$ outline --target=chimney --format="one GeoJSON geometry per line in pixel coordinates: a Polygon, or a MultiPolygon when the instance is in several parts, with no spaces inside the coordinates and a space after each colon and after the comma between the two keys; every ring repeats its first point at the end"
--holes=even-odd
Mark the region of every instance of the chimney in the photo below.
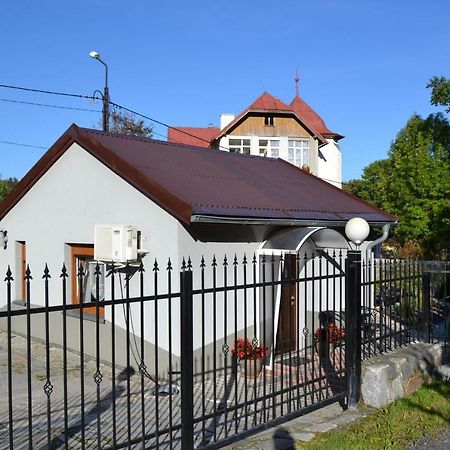
{"type": "Polygon", "coordinates": [[[228,113],[222,113],[220,117],[220,129],[223,129],[232,122],[235,118],[236,117],[232,114],[228,113]]]}

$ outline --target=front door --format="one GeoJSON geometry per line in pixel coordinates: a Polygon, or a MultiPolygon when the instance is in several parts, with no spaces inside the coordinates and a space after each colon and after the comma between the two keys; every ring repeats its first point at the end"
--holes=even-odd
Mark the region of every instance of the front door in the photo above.
{"type": "Polygon", "coordinates": [[[278,322],[276,346],[276,354],[286,353],[296,350],[296,294],[297,262],[296,254],[286,254],[284,260],[284,265],[282,269],[282,279],[280,303],[280,309],[278,322]]]}

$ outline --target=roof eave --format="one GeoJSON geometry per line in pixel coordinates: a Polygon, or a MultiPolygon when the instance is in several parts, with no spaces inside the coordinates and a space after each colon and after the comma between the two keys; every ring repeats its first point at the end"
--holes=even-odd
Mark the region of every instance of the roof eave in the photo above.
{"type": "MultiPolygon", "coordinates": [[[[191,223],[220,223],[248,225],[267,225],[290,226],[302,226],[343,227],[347,224],[348,220],[322,220],[300,219],[290,219],[268,218],[246,217],[222,216],[196,214],[191,215],[191,223]]],[[[368,220],[368,223],[373,226],[382,226],[386,224],[396,225],[398,223],[388,220],[384,221],[376,220],[372,221],[368,220]]]]}

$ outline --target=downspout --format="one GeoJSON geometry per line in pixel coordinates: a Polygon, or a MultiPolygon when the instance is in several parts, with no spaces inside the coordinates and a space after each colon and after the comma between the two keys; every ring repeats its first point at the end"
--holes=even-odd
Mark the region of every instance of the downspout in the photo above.
{"type": "Polygon", "coordinates": [[[371,252],[374,247],[379,244],[383,243],[388,237],[391,224],[385,224],[383,227],[383,232],[381,236],[377,239],[373,241],[369,244],[368,245],[366,249],[366,263],[371,260],[371,252]]]}
{"type": "MultiPolygon", "coordinates": [[[[372,286],[371,283],[371,271],[373,270],[372,261],[372,250],[375,246],[384,242],[388,237],[391,224],[385,224],[382,229],[383,231],[382,235],[377,239],[373,241],[367,246],[366,251],[366,263],[365,261],[366,267],[366,287],[365,298],[370,300],[370,291],[372,286]]],[[[369,302],[369,307],[372,307],[369,302]]]]}

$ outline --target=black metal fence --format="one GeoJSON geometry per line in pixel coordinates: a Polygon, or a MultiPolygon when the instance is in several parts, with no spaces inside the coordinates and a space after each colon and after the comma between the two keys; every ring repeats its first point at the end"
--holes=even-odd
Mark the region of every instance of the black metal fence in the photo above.
{"type": "Polygon", "coordinates": [[[362,323],[362,358],[366,359],[392,350],[418,340],[429,342],[441,342],[443,346],[443,355],[447,355],[448,339],[448,315],[450,304],[450,261],[429,261],[386,259],[378,259],[371,262],[362,264],[363,290],[362,294],[363,298],[361,311],[362,323]]]}
{"type": "MultiPolygon", "coordinates": [[[[358,380],[362,360],[420,339],[432,340],[436,284],[430,264],[416,261],[378,261],[360,264],[360,252],[321,252],[313,254],[275,254],[181,262],[179,271],[170,260],[164,268],[155,263],[151,267],[84,262],[75,268],[64,268],[52,278],[48,266],[39,276],[27,269],[24,279],[15,279],[8,268],[0,316],[0,348],[3,376],[0,384],[5,400],[0,407],[0,448],[11,448],[204,448],[220,447],[260,428],[294,417],[336,401],[351,405],[358,400],[358,380]],[[23,289],[26,298],[15,299],[23,289]]],[[[449,303],[446,290],[440,300],[441,309],[449,303]]],[[[433,270],[441,275],[445,268],[435,266],[433,270]]]]}

